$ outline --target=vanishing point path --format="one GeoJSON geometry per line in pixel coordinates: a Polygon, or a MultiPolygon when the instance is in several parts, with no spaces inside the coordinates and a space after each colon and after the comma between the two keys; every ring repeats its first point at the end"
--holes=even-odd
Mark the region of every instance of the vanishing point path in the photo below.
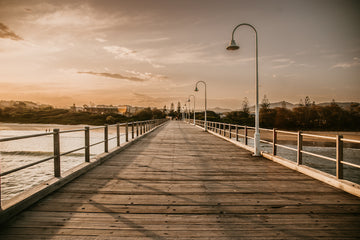
{"type": "Polygon", "coordinates": [[[176,121],[170,121],[104,163],[66,185],[20,214],[0,230],[0,239],[125,239],[310,239],[360,239],[360,199],[261,157],[252,157],[251,153],[194,126],[176,121]]]}

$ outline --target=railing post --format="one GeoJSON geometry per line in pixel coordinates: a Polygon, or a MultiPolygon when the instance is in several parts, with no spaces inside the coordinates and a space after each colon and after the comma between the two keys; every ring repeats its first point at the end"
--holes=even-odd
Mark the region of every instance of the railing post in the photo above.
{"type": "Polygon", "coordinates": [[[90,129],[87,125],[85,128],[85,162],[90,162],[90,129]]]}
{"type": "Polygon", "coordinates": [[[143,133],[143,124],[144,123],[140,122],[140,135],[144,134],[143,133]]]}
{"type": "Polygon", "coordinates": [[[247,126],[245,126],[244,131],[244,139],[245,145],[248,145],[248,130],[247,126]]]}
{"type": "Polygon", "coordinates": [[[140,123],[136,122],[136,135],[138,138],[139,134],[139,124],[140,123]]]}
{"type": "Polygon", "coordinates": [[[120,126],[118,122],[116,125],[117,139],[117,146],[120,146],[120,126]]]}
{"type": "Polygon", "coordinates": [[[59,177],[61,176],[60,161],[60,142],[59,129],[53,129],[53,134],[54,132],[53,138],[54,150],[53,148],[54,154],[54,175],[55,177],[59,177]]]}
{"type": "Polygon", "coordinates": [[[277,145],[276,147],[277,141],[277,132],[275,127],[273,130],[273,154],[274,156],[277,155],[277,145]]]}
{"type": "Polygon", "coordinates": [[[134,123],[133,121],[131,125],[132,131],[131,129],[132,133],[132,139],[134,139],[134,123]]]}
{"type": "Polygon", "coordinates": [[[301,133],[301,131],[299,131],[298,134],[297,150],[297,164],[300,165],[302,164],[302,151],[301,153],[303,146],[303,137],[301,133]]]}
{"type": "Polygon", "coordinates": [[[126,133],[126,142],[130,141],[128,139],[128,122],[126,122],[126,127],[125,125],[126,133]]]}
{"type": "Polygon", "coordinates": [[[104,152],[108,152],[108,125],[105,125],[104,130],[104,152]]]}
{"type": "Polygon", "coordinates": [[[342,164],[343,158],[343,142],[342,140],[343,136],[341,135],[337,135],[336,138],[336,177],[339,179],[343,179],[343,162],[342,164]]]}
{"type": "Polygon", "coordinates": [[[231,139],[232,135],[232,127],[230,123],[229,125],[229,139],[231,139]]]}
{"type": "Polygon", "coordinates": [[[235,129],[236,137],[236,141],[238,141],[238,125],[236,125],[235,129]]]}

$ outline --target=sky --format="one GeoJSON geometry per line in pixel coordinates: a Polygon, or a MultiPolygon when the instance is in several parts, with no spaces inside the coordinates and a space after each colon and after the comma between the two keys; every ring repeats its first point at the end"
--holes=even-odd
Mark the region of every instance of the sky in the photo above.
{"type": "Polygon", "coordinates": [[[260,102],[265,94],[270,102],[285,101],[296,103],[308,96],[317,103],[335,101],[341,102],[350,101],[360,102],[360,1],[342,0],[195,0],[101,0],[66,1],[0,0],[0,100],[24,100],[64,107],[87,104],[127,105],[163,108],[164,104],[169,108],[171,102],[184,104],[190,95],[195,95],[197,110],[204,107],[204,84],[199,84],[199,92],[194,92],[196,81],[205,81],[209,108],[218,107],[232,109],[241,109],[244,98],[248,98],[250,105],[255,104],[255,32],[244,25],[236,30],[234,37],[240,49],[236,51],[226,51],[234,27],[241,23],[248,23],[254,26],[258,33],[259,55],[259,90],[260,102]]]}

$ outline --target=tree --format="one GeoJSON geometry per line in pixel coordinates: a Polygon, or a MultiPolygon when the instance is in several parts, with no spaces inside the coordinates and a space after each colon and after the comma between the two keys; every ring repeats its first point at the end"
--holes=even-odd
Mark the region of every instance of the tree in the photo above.
{"type": "Polygon", "coordinates": [[[178,114],[181,113],[181,106],[180,102],[178,102],[177,107],[177,112],[178,114]]]}
{"type": "Polygon", "coordinates": [[[265,128],[272,127],[274,126],[276,111],[272,109],[270,109],[270,103],[265,94],[261,104],[260,114],[259,118],[260,122],[260,126],[265,128]]]}
{"type": "Polygon", "coordinates": [[[148,108],[146,108],[135,114],[135,118],[138,120],[142,121],[144,120],[148,120],[153,118],[153,113],[149,106],[148,108]]]}
{"type": "Polygon", "coordinates": [[[265,94],[261,104],[261,108],[264,110],[268,110],[270,106],[270,104],[269,100],[268,100],[266,95],[265,94]]]}
{"type": "Polygon", "coordinates": [[[162,111],[156,108],[155,107],[152,111],[153,120],[154,119],[160,119],[165,117],[165,113],[162,111]]]}
{"type": "Polygon", "coordinates": [[[249,98],[245,97],[242,104],[242,109],[244,113],[249,113],[249,104],[248,99],[249,98]]]}
{"type": "Polygon", "coordinates": [[[311,101],[309,97],[310,96],[306,96],[304,101],[305,107],[307,107],[311,106],[311,101]]]}

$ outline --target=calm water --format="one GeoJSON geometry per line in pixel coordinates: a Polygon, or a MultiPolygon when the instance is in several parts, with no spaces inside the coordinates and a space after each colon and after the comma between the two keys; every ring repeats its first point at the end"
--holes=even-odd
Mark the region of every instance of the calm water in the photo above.
{"type": "MultiPolygon", "coordinates": [[[[48,157],[53,156],[53,135],[39,137],[0,143],[0,161],[1,173],[48,157]]],[[[2,200],[7,200],[24,191],[40,183],[53,177],[53,160],[48,161],[40,164],[8,175],[1,178],[1,196],[2,200]]],[[[74,126],[65,125],[28,124],[16,124],[0,123],[0,138],[19,136],[43,133],[57,127],[61,130],[84,129],[84,125],[72,125],[74,126]]],[[[61,152],[66,152],[84,146],[84,131],[79,132],[60,134],[60,146],[61,152]]],[[[304,164],[331,174],[335,175],[335,164],[336,163],[303,154],[303,160],[304,164]]],[[[84,162],[84,149],[80,151],[61,157],[61,171],[64,172],[84,162]]],[[[344,148],[344,160],[350,162],[355,163],[360,165],[360,149],[352,148],[344,148]]],[[[314,153],[321,154],[330,157],[335,158],[335,147],[309,147],[305,146],[304,150],[314,153]]],[[[348,167],[344,166],[344,178],[360,184],[360,170],[352,167],[348,167]]],[[[98,142],[104,139],[103,129],[90,130],[90,144],[98,142]]],[[[292,161],[296,162],[296,152],[278,147],[278,155],[292,161]]],[[[97,155],[104,152],[104,144],[100,144],[90,148],[92,160],[97,155]]],[[[109,127],[109,138],[116,137],[116,127],[109,127]]],[[[268,144],[262,144],[261,147],[263,151],[272,152],[272,147],[268,144]]],[[[109,141],[109,149],[116,147],[116,139],[109,141]]],[[[125,142],[124,129],[121,129],[121,143],[125,142]]],[[[296,149],[296,145],[290,142],[285,145],[296,149]]],[[[253,147],[253,142],[249,138],[249,145],[253,147]]],[[[239,141],[243,141],[241,137],[239,141]]]]}
{"type": "MultiPolygon", "coordinates": [[[[53,135],[5,142],[0,142],[0,165],[1,173],[48,157],[53,156],[53,135]]],[[[2,200],[7,200],[24,191],[44,181],[52,178],[54,173],[53,160],[48,161],[8,175],[1,177],[1,196],[2,200]]],[[[37,124],[26,124],[0,123],[0,138],[29,135],[49,132],[58,127],[60,131],[76,129],[84,129],[84,125],[59,125],[37,124]]],[[[60,134],[60,147],[61,153],[80,148],[84,146],[84,131],[79,132],[60,134]]],[[[61,172],[64,172],[84,162],[85,160],[84,149],[61,157],[61,172]]],[[[103,141],[104,137],[104,129],[90,130],[90,144],[103,141]]],[[[91,158],[94,159],[96,155],[104,152],[104,145],[103,143],[90,148],[91,158]]],[[[109,138],[116,137],[116,127],[109,127],[109,138]]],[[[116,147],[116,138],[109,142],[109,149],[116,147]]],[[[125,142],[125,136],[121,136],[121,142],[125,142]]],[[[124,129],[121,129],[121,133],[124,134],[124,129]]]]}
{"type": "MultiPolygon", "coordinates": [[[[303,153],[302,157],[304,165],[317,169],[335,176],[336,174],[336,163],[328,160],[308,155],[303,153]]],[[[303,146],[303,150],[312,153],[336,159],[336,147],[312,146],[303,146]]],[[[360,148],[347,147],[345,144],[343,153],[344,161],[360,165],[360,148]]],[[[344,165],[344,179],[360,184],[360,169],[349,166],[344,165]]],[[[292,161],[297,163],[297,152],[280,147],[277,147],[277,155],[281,157],[292,161]]],[[[261,143],[261,150],[272,154],[272,145],[263,143],[261,143]]],[[[290,141],[289,142],[280,144],[296,149],[297,149],[297,145],[290,141]]],[[[248,139],[248,145],[253,147],[253,139],[248,139]]],[[[240,142],[244,143],[243,139],[239,138],[240,142]]]]}

